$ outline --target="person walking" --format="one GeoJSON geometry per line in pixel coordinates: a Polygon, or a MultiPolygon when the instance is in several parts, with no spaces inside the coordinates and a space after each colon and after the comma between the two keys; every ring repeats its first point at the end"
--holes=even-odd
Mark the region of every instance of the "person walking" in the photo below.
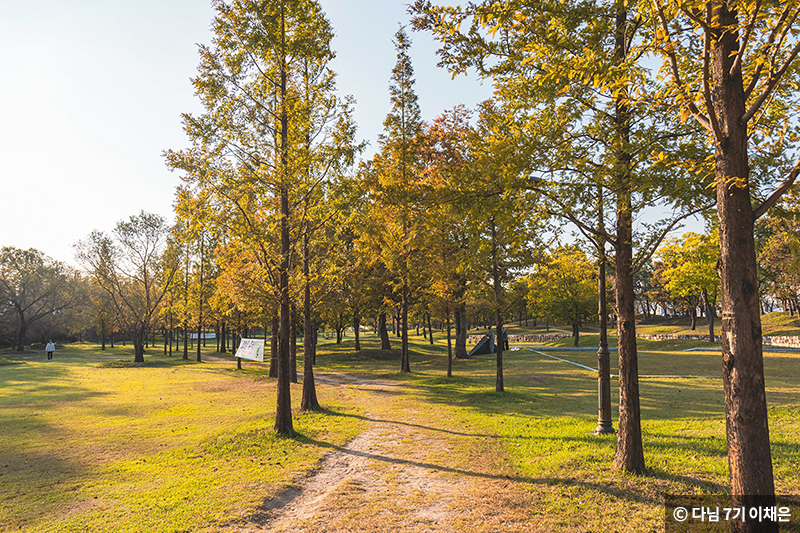
{"type": "Polygon", "coordinates": [[[52,361],[53,359],[53,355],[55,350],[55,346],[51,338],[48,343],[46,345],[45,350],[47,354],[47,361],[52,361]]]}

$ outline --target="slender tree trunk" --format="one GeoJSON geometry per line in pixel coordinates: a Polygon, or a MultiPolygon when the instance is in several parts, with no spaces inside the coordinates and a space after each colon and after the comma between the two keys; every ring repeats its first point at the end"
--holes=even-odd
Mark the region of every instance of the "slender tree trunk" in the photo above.
{"type": "Polygon", "coordinates": [[[696,330],[697,315],[696,311],[697,309],[695,304],[692,300],[689,304],[691,323],[691,330],[694,331],[696,330]]]}
{"type": "MultiPolygon", "coordinates": [[[[631,119],[627,91],[624,87],[615,98],[616,167],[614,171],[615,188],[617,193],[617,241],[615,246],[616,258],[616,277],[615,281],[619,368],[619,430],[614,465],[618,469],[637,474],[644,474],[645,466],[641,429],[638,371],[638,358],[635,327],[635,301],[633,277],[632,186],[630,143],[630,129],[631,119]]],[[[627,13],[625,3],[618,0],[615,29],[615,56],[621,65],[625,60],[627,55],[627,13]]]]}
{"type": "Polygon", "coordinates": [[[434,344],[434,341],[433,330],[431,326],[431,320],[430,313],[428,313],[427,316],[427,323],[429,338],[428,338],[430,346],[434,344]]]}
{"type": "Polygon", "coordinates": [[[703,297],[705,305],[706,311],[706,316],[708,324],[709,338],[710,342],[715,342],[715,337],[714,328],[715,324],[716,312],[714,304],[710,300],[710,298],[707,289],[703,289],[703,297]]]}
{"type": "Polygon", "coordinates": [[[279,272],[280,296],[280,336],[278,360],[278,376],[275,429],[279,434],[289,436],[294,433],[293,428],[291,407],[289,338],[290,330],[290,298],[288,276],[290,258],[289,207],[288,175],[289,156],[288,89],[287,83],[288,73],[286,40],[285,11],[281,3],[280,81],[280,180],[280,206],[281,260],[279,272]]]}
{"type": "Polygon", "coordinates": [[[227,341],[228,329],[226,321],[223,320],[220,327],[221,331],[220,333],[221,337],[220,342],[220,353],[227,353],[227,341]]]}
{"type": "Polygon", "coordinates": [[[454,311],[455,327],[456,332],[455,339],[455,351],[454,355],[456,359],[465,359],[469,356],[466,348],[468,332],[468,327],[466,313],[466,306],[465,302],[459,302],[455,307],[454,311]]]}
{"type": "Polygon", "coordinates": [[[503,323],[501,312],[500,297],[500,271],[498,261],[498,251],[496,229],[493,216],[491,222],[492,241],[491,246],[493,286],[494,308],[496,335],[498,342],[496,344],[496,392],[504,392],[503,362],[503,343],[502,339],[503,323]]]}
{"type": "MultiPolygon", "coordinates": [[[[762,338],[754,232],[754,221],[749,184],[748,139],[747,125],[741,120],[745,112],[745,99],[741,71],[730,71],[739,46],[738,25],[738,11],[728,9],[729,4],[714,2],[712,17],[719,24],[712,29],[712,42],[716,43],[711,52],[712,98],[713,111],[718,122],[718,138],[716,144],[716,192],[720,238],[719,272],[721,281],[722,333],[722,361],[726,416],[726,427],[731,488],[736,504],[753,504],[747,496],[759,495],[774,499],[774,486],[763,367],[762,338]]],[[[741,531],[777,531],[777,524],[766,525],[751,521],[743,523],[736,522],[741,531]]]]}
{"type": "Polygon", "coordinates": [[[296,312],[296,308],[293,302],[291,306],[290,345],[290,377],[292,383],[298,383],[297,372],[297,342],[296,319],[297,319],[296,312]]]}
{"type": "Polygon", "coordinates": [[[573,345],[574,347],[578,347],[579,345],[579,339],[580,333],[579,328],[579,324],[575,323],[572,324],[573,345]]]}
{"type": "Polygon", "coordinates": [[[360,318],[358,307],[354,307],[353,312],[353,324],[355,340],[355,351],[361,351],[360,340],[360,318]]]}
{"type": "Polygon", "coordinates": [[[401,372],[410,372],[409,344],[408,343],[408,313],[409,301],[408,303],[409,294],[407,281],[404,279],[402,290],[402,322],[401,331],[402,335],[401,354],[401,372]]]}
{"type": "Polygon", "coordinates": [[[397,337],[401,337],[402,335],[401,322],[403,321],[401,320],[402,314],[402,307],[398,308],[398,309],[394,319],[396,323],[395,331],[397,337]]]}
{"type": "Polygon", "coordinates": [[[314,321],[312,321],[312,333],[313,341],[312,345],[313,349],[312,358],[313,364],[316,365],[317,363],[317,349],[318,339],[319,325],[314,321]]]}
{"type": "Polygon", "coordinates": [[[279,318],[277,314],[272,316],[271,331],[271,341],[270,343],[271,353],[269,377],[278,377],[278,360],[279,332],[278,334],[279,326],[279,318]]]}
{"type": "Polygon", "coordinates": [[[446,310],[446,323],[447,333],[448,355],[448,359],[447,376],[448,378],[452,377],[452,367],[453,353],[451,337],[451,328],[450,311],[449,306],[446,310]]]}
{"type": "Polygon", "coordinates": [[[197,331],[198,340],[196,350],[196,360],[197,362],[201,362],[201,348],[202,326],[202,322],[198,322],[198,326],[197,331]]]}
{"type": "Polygon", "coordinates": [[[17,352],[22,352],[24,349],[25,340],[28,326],[27,322],[25,320],[23,312],[19,310],[18,314],[19,320],[19,325],[17,329],[17,352]]]}
{"type": "Polygon", "coordinates": [[[188,325],[184,320],[183,329],[183,354],[182,359],[188,361],[188,325]]]}
{"type": "Polygon", "coordinates": [[[387,317],[385,312],[381,312],[379,315],[378,324],[378,330],[381,341],[381,350],[390,350],[391,348],[389,335],[387,329],[387,317]]]}
{"type": "Polygon", "coordinates": [[[315,346],[314,341],[316,336],[311,316],[312,311],[311,307],[310,273],[310,257],[308,228],[306,224],[303,241],[303,264],[304,286],[303,312],[304,318],[303,329],[304,333],[303,342],[303,383],[301,403],[300,407],[302,411],[320,410],[320,405],[317,398],[313,370],[315,346]]]}

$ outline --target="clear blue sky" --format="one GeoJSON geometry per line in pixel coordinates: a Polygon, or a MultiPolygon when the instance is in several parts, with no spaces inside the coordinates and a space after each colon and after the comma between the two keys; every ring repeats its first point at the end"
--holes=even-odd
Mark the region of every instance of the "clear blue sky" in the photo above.
{"type": "MultiPolygon", "coordinates": [[[[95,229],[110,231],[117,221],[144,210],[172,218],[172,202],[179,177],[166,169],[161,153],[166,149],[179,149],[189,145],[180,125],[180,113],[202,111],[188,80],[197,73],[197,43],[210,43],[213,12],[207,0],[27,0],[23,2],[4,2],[0,8],[0,184],[0,244],[27,248],[34,247],[59,260],[74,263],[72,245],[95,229]]],[[[335,30],[333,68],[338,74],[339,92],[352,95],[358,100],[355,112],[360,138],[370,142],[373,150],[389,107],[388,80],[396,58],[391,40],[400,23],[408,23],[405,0],[320,0],[335,30]]],[[[412,33],[412,54],[423,117],[428,120],[462,102],[471,107],[492,95],[489,83],[481,85],[475,76],[452,80],[447,72],[437,68],[436,45],[427,34],[412,33]]]]}

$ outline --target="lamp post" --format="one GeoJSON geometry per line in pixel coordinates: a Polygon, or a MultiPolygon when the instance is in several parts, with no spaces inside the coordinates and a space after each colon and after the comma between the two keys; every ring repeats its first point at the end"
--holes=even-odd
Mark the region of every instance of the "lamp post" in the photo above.
{"type": "Polygon", "coordinates": [[[599,260],[598,271],[598,293],[599,301],[598,308],[600,332],[598,355],[598,424],[594,432],[595,435],[615,434],[611,418],[610,357],[608,346],[607,333],[606,279],[606,265],[603,208],[602,186],[598,186],[598,256],[599,260]]]}
{"type": "MultiPolygon", "coordinates": [[[[599,264],[598,269],[598,309],[600,332],[598,355],[598,425],[594,431],[594,435],[601,435],[614,434],[611,410],[610,359],[607,336],[606,274],[605,232],[602,185],[598,185],[598,201],[597,205],[598,223],[596,234],[599,264]]],[[[528,179],[529,188],[538,189],[547,181],[531,175],[528,179]]]]}

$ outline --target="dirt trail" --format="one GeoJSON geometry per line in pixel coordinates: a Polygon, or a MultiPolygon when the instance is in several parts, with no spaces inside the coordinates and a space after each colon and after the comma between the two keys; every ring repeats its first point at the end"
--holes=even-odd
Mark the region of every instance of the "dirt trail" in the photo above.
{"type": "MultiPolygon", "coordinates": [[[[367,402],[368,427],[357,438],[327,455],[320,463],[315,473],[298,486],[267,502],[268,517],[260,528],[246,531],[276,533],[314,531],[406,531],[429,532],[472,531],[527,531],[530,525],[506,516],[500,521],[487,517],[486,509],[498,495],[513,488],[505,477],[481,472],[489,464],[471,463],[463,441],[477,437],[429,425],[423,413],[408,410],[387,412],[387,401],[367,402]]],[[[392,395],[398,387],[376,380],[357,380],[350,377],[326,375],[319,380],[344,387],[355,386],[368,390],[373,398],[392,395]]]]}

